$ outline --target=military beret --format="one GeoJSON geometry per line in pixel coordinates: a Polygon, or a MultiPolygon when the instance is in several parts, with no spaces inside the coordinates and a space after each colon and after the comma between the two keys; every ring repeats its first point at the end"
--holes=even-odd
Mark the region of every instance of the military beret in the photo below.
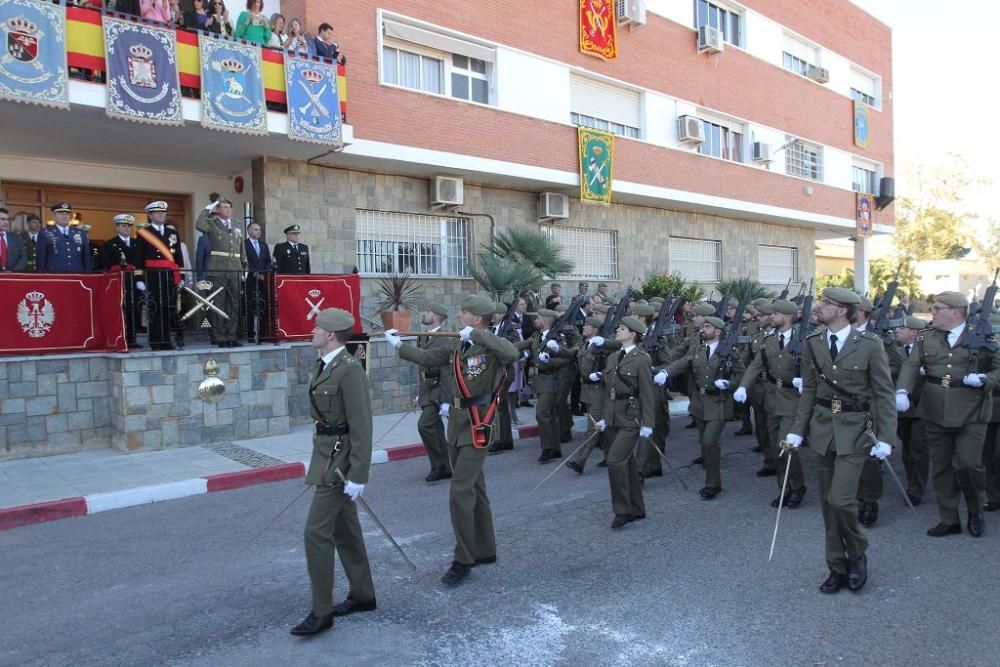
{"type": "Polygon", "coordinates": [[[598,284],[598,288],[603,287],[607,287],[607,284],[603,282],[599,282],[598,284]]]}
{"type": "Polygon", "coordinates": [[[874,306],[872,302],[869,298],[865,296],[860,296],[861,301],[857,308],[862,311],[870,313],[874,310],[874,306]]]}
{"type": "Polygon", "coordinates": [[[321,311],[317,317],[316,322],[319,327],[329,332],[339,331],[353,328],[355,324],[355,319],[351,313],[338,308],[328,308],[321,311]]]}
{"type": "Polygon", "coordinates": [[[494,310],[494,303],[492,300],[477,294],[473,294],[465,298],[461,303],[460,308],[465,311],[478,316],[488,316],[493,314],[494,310]]]}
{"type": "Polygon", "coordinates": [[[555,282],[551,284],[551,287],[556,287],[561,288],[561,284],[557,282],[555,282]]]}
{"type": "Polygon", "coordinates": [[[301,229],[300,225],[294,224],[285,228],[283,233],[287,234],[296,233],[300,233],[301,229]]]}
{"type": "Polygon", "coordinates": [[[594,316],[590,316],[585,319],[585,323],[596,328],[602,327],[604,323],[604,319],[594,316]]]}
{"type": "Polygon", "coordinates": [[[776,300],[770,305],[774,312],[786,315],[794,315],[798,314],[799,310],[798,306],[793,302],[786,300],[776,300]]]}
{"type": "Polygon", "coordinates": [[[150,203],[146,205],[144,209],[146,213],[159,212],[166,212],[168,209],[168,205],[165,201],[157,200],[150,203]]]}
{"type": "Polygon", "coordinates": [[[507,305],[501,302],[494,302],[494,314],[506,314],[507,310],[507,305]]]}
{"type": "Polygon", "coordinates": [[[964,308],[969,306],[968,300],[962,293],[951,291],[945,291],[938,294],[935,300],[952,308],[964,308]]]}
{"type": "Polygon", "coordinates": [[[553,319],[557,317],[558,313],[556,311],[549,309],[538,309],[537,316],[549,319],[553,319]]]}
{"type": "Polygon", "coordinates": [[[729,297],[727,300],[727,307],[736,307],[739,305],[739,301],[737,298],[733,297],[729,297]]]}
{"type": "Polygon", "coordinates": [[[425,308],[435,314],[444,317],[448,317],[448,311],[446,307],[442,304],[438,302],[429,302],[425,308]]]}
{"type": "Polygon", "coordinates": [[[769,303],[769,300],[765,298],[756,298],[751,301],[751,305],[755,307],[757,307],[765,303],[769,303]]]}
{"type": "Polygon", "coordinates": [[[714,316],[709,316],[705,318],[705,322],[720,330],[725,330],[725,324],[722,319],[714,316]]]}
{"type": "Polygon", "coordinates": [[[706,316],[713,315],[715,312],[715,308],[707,303],[702,302],[696,304],[693,308],[693,312],[695,315],[706,316]]]}
{"type": "Polygon", "coordinates": [[[910,315],[904,318],[904,327],[911,329],[920,330],[927,327],[927,322],[920,318],[910,315]]]}
{"type": "Polygon", "coordinates": [[[653,315],[657,311],[654,307],[648,304],[638,304],[633,307],[632,311],[635,316],[644,317],[653,315]]]}
{"type": "Polygon", "coordinates": [[[651,305],[655,305],[662,304],[665,300],[664,298],[657,296],[653,296],[655,297],[650,298],[648,302],[651,305]]]}
{"type": "Polygon", "coordinates": [[[610,311],[611,307],[608,305],[603,304],[599,304],[595,306],[595,310],[600,313],[606,314],[610,311]]]}
{"type": "Polygon", "coordinates": [[[754,306],[759,314],[768,315],[772,314],[775,310],[772,303],[765,302],[754,306]]]}
{"type": "Polygon", "coordinates": [[[823,297],[838,304],[858,306],[861,302],[861,297],[855,292],[849,289],[841,287],[829,287],[823,290],[823,297]]]}
{"type": "Polygon", "coordinates": [[[113,217],[113,224],[117,225],[120,224],[135,225],[135,217],[129,214],[118,214],[113,217]]]}
{"type": "Polygon", "coordinates": [[[71,204],[67,202],[59,202],[50,206],[50,210],[53,212],[71,212],[72,208],[71,204]]]}
{"type": "Polygon", "coordinates": [[[555,309],[557,313],[561,313],[566,311],[567,309],[568,311],[568,305],[564,304],[558,304],[555,309]]]}
{"type": "Polygon", "coordinates": [[[624,316],[619,324],[638,334],[643,334],[646,332],[647,328],[646,324],[637,318],[630,316],[624,316]]]}

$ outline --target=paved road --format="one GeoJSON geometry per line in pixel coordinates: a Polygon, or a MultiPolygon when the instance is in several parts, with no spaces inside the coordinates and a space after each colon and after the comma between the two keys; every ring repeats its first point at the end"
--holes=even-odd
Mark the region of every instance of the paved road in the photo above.
{"type": "MultiPolygon", "coordinates": [[[[309,596],[300,535],[309,501],[305,497],[252,544],[247,542],[303,487],[297,482],[276,483],[0,532],[0,665],[299,665],[613,665],[764,665],[993,666],[1000,660],[999,522],[990,515],[984,539],[963,535],[934,541],[923,533],[937,518],[932,502],[923,504],[914,518],[888,486],[879,524],[870,531],[870,581],[862,594],[821,595],[816,588],[825,575],[818,504],[811,490],[802,509],[784,512],[775,562],[767,563],[775,482],[753,477],[760,455],[750,454],[751,438],[730,438],[724,449],[724,494],[711,503],[699,500],[700,468],[682,468],[687,493],[669,476],[647,484],[648,518],[613,533],[606,475],[593,467],[581,478],[563,469],[536,494],[530,490],[552,467],[536,465],[537,440],[526,441],[514,452],[488,458],[488,482],[498,529],[499,564],[476,569],[465,586],[451,592],[437,582],[450,560],[452,540],[447,512],[447,485],[424,485],[425,461],[417,459],[377,467],[367,497],[419,567],[413,576],[370,523],[365,524],[378,595],[379,611],[341,619],[329,634],[302,642],[286,632],[307,613],[309,596]]],[[[679,467],[696,453],[692,433],[675,420],[670,459],[679,467]]]]}

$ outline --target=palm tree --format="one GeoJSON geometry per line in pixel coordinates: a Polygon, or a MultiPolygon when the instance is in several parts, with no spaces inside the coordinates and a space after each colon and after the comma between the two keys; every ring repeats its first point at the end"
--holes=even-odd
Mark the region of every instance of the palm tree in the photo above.
{"type": "Polygon", "coordinates": [[[496,300],[500,300],[507,294],[516,295],[539,286],[544,279],[569,273],[573,270],[574,264],[563,256],[563,248],[550,236],[534,230],[516,227],[498,232],[492,245],[483,245],[474,266],[469,271],[478,284],[496,300]]]}
{"type": "Polygon", "coordinates": [[[756,279],[745,277],[721,281],[716,285],[716,289],[723,295],[748,303],[758,298],[772,298],[776,295],[756,279]]]}

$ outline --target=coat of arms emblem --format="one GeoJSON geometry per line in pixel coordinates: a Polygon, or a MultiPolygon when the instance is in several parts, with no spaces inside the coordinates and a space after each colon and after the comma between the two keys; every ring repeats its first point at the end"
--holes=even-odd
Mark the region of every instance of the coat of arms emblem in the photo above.
{"type": "Polygon", "coordinates": [[[24,299],[17,306],[17,319],[23,331],[33,338],[40,338],[49,333],[54,322],[55,314],[53,305],[48,301],[43,292],[33,291],[26,294],[24,299]]]}
{"type": "Polygon", "coordinates": [[[23,17],[14,17],[7,20],[3,28],[7,35],[6,47],[8,54],[16,60],[25,63],[31,63],[37,59],[39,42],[41,35],[37,26],[29,20],[23,17]]]}
{"type": "Polygon", "coordinates": [[[133,85],[148,88],[156,88],[156,72],[152,49],[142,44],[134,44],[129,48],[128,61],[129,82],[133,85]]]}

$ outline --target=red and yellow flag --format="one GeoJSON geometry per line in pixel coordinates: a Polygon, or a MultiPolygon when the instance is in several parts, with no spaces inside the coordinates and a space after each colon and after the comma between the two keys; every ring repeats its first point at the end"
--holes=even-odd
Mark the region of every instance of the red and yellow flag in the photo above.
{"type": "Polygon", "coordinates": [[[580,49],[582,53],[595,56],[609,61],[617,58],[617,24],[615,4],[614,0],[580,0],[580,49]]]}

